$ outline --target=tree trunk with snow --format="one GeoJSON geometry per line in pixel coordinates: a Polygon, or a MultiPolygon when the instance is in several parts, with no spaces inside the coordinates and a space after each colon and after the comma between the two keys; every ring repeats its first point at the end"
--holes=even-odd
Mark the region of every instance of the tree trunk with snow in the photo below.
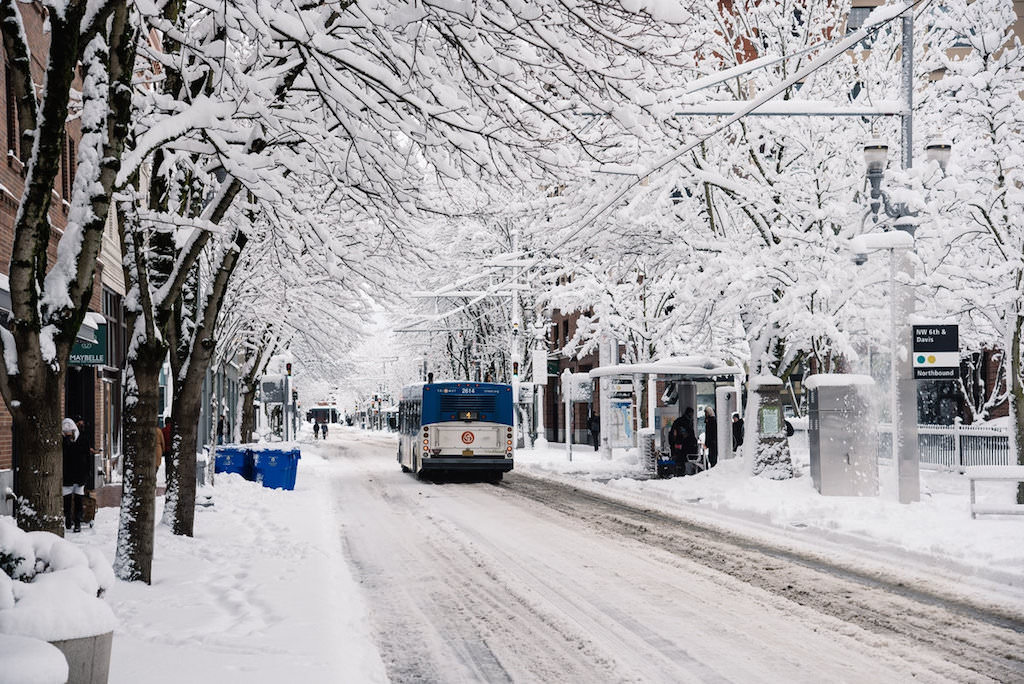
{"type": "Polygon", "coordinates": [[[747,434],[745,445],[747,450],[745,454],[753,475],[779,480],[793,478],[794,472],[781,406],[780,394],[784,385],[780,379],[772,376],[758,376],[750,379],[748,383],[749,388],[747,416],[745,422],[747,434]]]}
{"type": "Polygon", "coordinates": [[[191,333],[188,356],[184,365],[185,375],[180,380],[172,412],[176,419],[176,429],[178,436],[175,441],[177,447],[175,477],[174,483],[168,483],[169,488],[173,485],[175,494],[165,501],[164,522],[170,524],[174,534],[192,536],[194,529],[197,434],[201,410],[202,385],[214,355],[216,344],[214,335],[217,319],[227,291],[227,287],[241,251],[248,240],[244,234],[238,233],[233,244],[224,250],[210,289],[202,308],[196,326],[191,333]]]}
{"type": "Polygon", "coordinates": [[[114,563],[115,574],[122,580],[151,583],[154,536],[156,481],[156,419],[159,409],[159,372],[166,350],[161,343],[150,343],[136,347],[126,372],[124,407],[122,415],[123,443],[123,464],[122,495],[118,537],[114,563]]]}
{"type": "Polygon", "coordinates": [[[257,363],[262,354],[262,347],[257,356],[256,362],[252,364],[240,381],[241,404],[240,429],[240,443],[249,443],[253,441],[253,434],[255,430],[255,414],[254,409],[256,392],[259,386],[259,380],[265,368],[265,364],[257,363]]]}
{"type": "MultiPolygon", "coordinates": [[[[1010,437],[1013,441],[1013,448],[1010,453],[1016,453],[1017,465],[1024,465],[1024,383],[1022,383],[1021,348],[1022,325],[1024,321],[1019,313],[1011,309],[1012,319],[1012,327],[1009,372],[1013,427],[1010,437]]],[[[1024,483],[1018,483],[1016,498],[1017,504],[1024,504],[1024,483]]]]}
{"type": "Polygon", "coordinates": [[[26,35],[17,3],[4,3],[0,9],[0,24],[8,72],[8,85],[16,101],[25,183],[15,221],[9,275],[13,323],[11,331],[0,335],[4,352],[0,356],[0,392],[10,409],[19,441],[18,470],[21,522],[26,529],[63,533],[61,420],[63,412],[60,399],[70,351],[88,307],[114,180],[117,173],[131,109],[129,83],[134,60],[135,34],[126,19],[128,12],[124,1],[95,4],[85,23],[87,2],[71,2],[60,12],[48,12],[49,44],[45,56],[46,71],[42,91],[37,90],[32,78],[26,35]],[[70,161],[77,166],[68,218],[53,265],[47,262],[51,236],[50,213],[55,179],[62,166],[71,88],[79,63],[82,67],[81,110],[82,134],[77,158],[70,161]]]}
{"type": "Polygon", "coordinates": [[[57,399],[63,386],[64,372],[56,373],[46,370],[40,378],[41,391],[26,393],[12,412],[13,429],[18,438],[18,497],[17,516],[21,527],[27,530],[43,530],[62,535],[64,530],[64,518],[62,502],[62,480],[63,472],[61,426],[63,415],[61,403],[57,399]]]}

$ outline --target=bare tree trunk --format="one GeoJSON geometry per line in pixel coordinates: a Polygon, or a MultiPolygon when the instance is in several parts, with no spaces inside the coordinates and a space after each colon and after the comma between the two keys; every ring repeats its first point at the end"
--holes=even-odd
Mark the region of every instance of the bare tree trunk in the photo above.
{"type": "Polygon", "coordinates": [[[204,303],[191,337],[185,375],[178,387],[173,412],[179,437],[176,437],[175,497],[165,502],[164,520],[170,522],[174,534],[193,536],[195,511],[197,430],[200,416],[202,383],[213,359],[216,343],[214,333],[218,316],[226,295],[228,283],[247,240],[244,234],[238,233],[234,243],[224,251],[209,293],[204,303]]]}
{"type": "Polygon", "coordinates": [[[159,408],[159,373],[166,351],[160,342],[138,346],[134,360],[130,359],[126,375],[124,406],[122,422],[124,439],[123,464],[123,484],[119,530],[114,566],[115,572],[121,580],[151,582],[155,516],[156,465],[156,419],[159,408]]]}
{"type": "Polygon", "coordinates": [[[241,443],[248,443],[252,442],[253,433],[255,429],[255,415],[254,411],[255,397],[255,391],[258,384],[256,380],[243,379],[242,386],[242,403],[240,429],[240,439],[241,443]]]}
{"type": "Polygon", "coordinates": [[[64,533],[64,519],[61,491],[63,472],[61,432],[62,408],[58,399],[64,377],[63,373],[47,373],[42,382],[47,389],[37,393],[27,393],[18,407],[12,413],[14,428],[19,440],[18,477],[18,506],[17,515],[20,526],[27,530],[44,530],[60,535],[64,533]]]}
{"type": "Polygon", "coordinates": [[[172,412],[176,419],[174,430],[175,453],[173,457],[176,462],[174,482],[168,481],[168,490],[173,487],[174,495],[165,500],[164,522],[170,526],[174,534],[189,536],[193,536],[196,481],[196,456],[198,444],[198,427],[202,405],[202,379],[205,374],[205,367],[197,382],[187,380],[181,384],[174,398],[172,412]]]}
{"type": "MultiPolygon", "coordinates": [[[[1013,317],[1011,341],[1010,360],[1008,371],[1010,389],[1012,412],[1014,420],[1013,432],[1011,437],[1014,441],[1015,451],[1018,465],[1024,465],[1024,387],[1022,383],[1021,352],[1022,316],[1011,308],[1011,313],[1013,317]]],[[[1018,504],[1024,504],[1024,483],[1018,483],[1016,500],[1018,504]]]]}

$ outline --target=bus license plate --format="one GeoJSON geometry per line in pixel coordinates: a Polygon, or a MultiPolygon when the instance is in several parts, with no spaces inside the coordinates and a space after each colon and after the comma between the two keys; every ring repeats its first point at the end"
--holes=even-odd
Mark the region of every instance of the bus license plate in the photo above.
{"type": "Polygon", "coordinates": [[[472,449],[466,449],[462,451],[462,455],[465,456],[473,456],[474,452],[472,449]]]}

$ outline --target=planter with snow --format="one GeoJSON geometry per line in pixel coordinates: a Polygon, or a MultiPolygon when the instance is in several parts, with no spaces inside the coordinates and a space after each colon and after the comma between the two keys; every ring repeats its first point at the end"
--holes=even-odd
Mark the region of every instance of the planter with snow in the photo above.
{"type": "MultiPolygon", "coordinates": [[[[100,598],[113,581],[113,573],[106,559],[95,549],[77,546],[49,532],[23,532],[10,517],[0,517],[0,642],[19,637],[49,642],[63,653],[67,666],[67,681],[73,683],[101,684],[107,681],[112,634],[116,621],[111,608],[100,598]]],[[[43,658],[52,658],[52,651],[29,650],[24,657],[39,660],[40,667],[46,666],[43,658]]]]}

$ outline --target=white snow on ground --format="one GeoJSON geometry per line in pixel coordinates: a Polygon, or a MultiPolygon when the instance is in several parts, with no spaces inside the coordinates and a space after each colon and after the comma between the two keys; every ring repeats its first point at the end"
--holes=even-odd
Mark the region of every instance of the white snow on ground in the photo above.
{"type": "MultiPolygon", "coordinates": [[[[382,662],[369,636],[364,602],[343,557],[334,502],[330,496],[331,467],[318,455],[323,444],[303,444],[295,491],[269,490],[235,475],[217,474],[213,491],[214,507],[197,509],[194,538],[175,537],[166,527],[157,525],[152,584],[116,582],[106,597],[120,621],[113,643],[110,684],[205,682],[258,684],[351,682],[368,683],[387,681],[382,662]]],[[[96,545],[112,560],[116,542],[117,508],[99,509],[95,527],[67,537],[76,543],[96,545]]],[[[157,499],[158,512],[164,500],[157,499]]]]}
{"type": "MultiPolygon", "coordinates": [[[[366,604],[342,553],[338,503],[332,499],[331,483],[343,470],[344,457],[335,447],[370,434],[344,428],[333,430],[326,444],[303,442],[295,492],[268,490],[233,475],[217,475],[213,508],[197,510],[195,539],[175,537],[163,526],[157,528],[153,586],[116,582],[107,597],[119,621],[112,654],[111,683],[200,681],[266,683],[290,682],[387,682],[381,657],[371,638],[366,604]],[[336,456],[333,462],[320,458],[329,448],[336,456]]],[[[801,478],[780,482],[745,476],[738,460],[726,460],[704,475],[666,480],[642,480],[634,453],[618,451],[612,460],[603,460],[587,446],[576,447],[571,463],[560,444],[543,450],[518,450],[516,470],[563,480],[616,497],[643,501],[646,507],[687,515],[706,515],[763,537],[779,534],[809,544],[839,544],[858,553],[863,548],[890,560],[909,556],[948,571],[945,577],[961,577],[966,587],[984,579],[1019,596],[1024,583],[1024,517],[969,517],[968,481],[956,473],[922,471],[923,501],[901,506],[887,485],[894,478],[883,468],[881,497],[820,497],[807,474],[806,450],[795,449],[801,478]]],[[[95,527],[68,537],[75,543],[96,546],[112,559],[116,539],[117,509],[100,509],[95,527]]],[[[979,484],[979,500],[1009,500],[1013,485],[979,484]]]]}
{"type": "MultiPolygon", "coordinates": [[[[885,552],[910,555],[918,560],[1024,589],[1024,516],[981,516],[970,519],[969,480],[957,472],[921,469],[921,502],[900,505],[896,497],[895,473],[888,462],[880,465],[880,494],[876,497],[839,497],[818,495],[810,476],[806,434],[799,433],[789,441],[799,476],[785,482],[747,476],[740,458],[720,460],[717,467],[695,476],[667,479],[636,479],[641,471],[635,451],[615,450],[612,460],[604,460],[589,445],[574,445],[571,463],[563,445],[549,445],[545,450],[522,449],[516,452],[516,470],[587,483],[588,487],[607,495],[641,498],[648,507],[675,512],[714,514],[720,519],[752,521],[803,539],[824,538],[885,552]]],[[[982,482],[977,484],[978,502],[1013,503],[1015,487],[1014,483],[982,482]]]]}

